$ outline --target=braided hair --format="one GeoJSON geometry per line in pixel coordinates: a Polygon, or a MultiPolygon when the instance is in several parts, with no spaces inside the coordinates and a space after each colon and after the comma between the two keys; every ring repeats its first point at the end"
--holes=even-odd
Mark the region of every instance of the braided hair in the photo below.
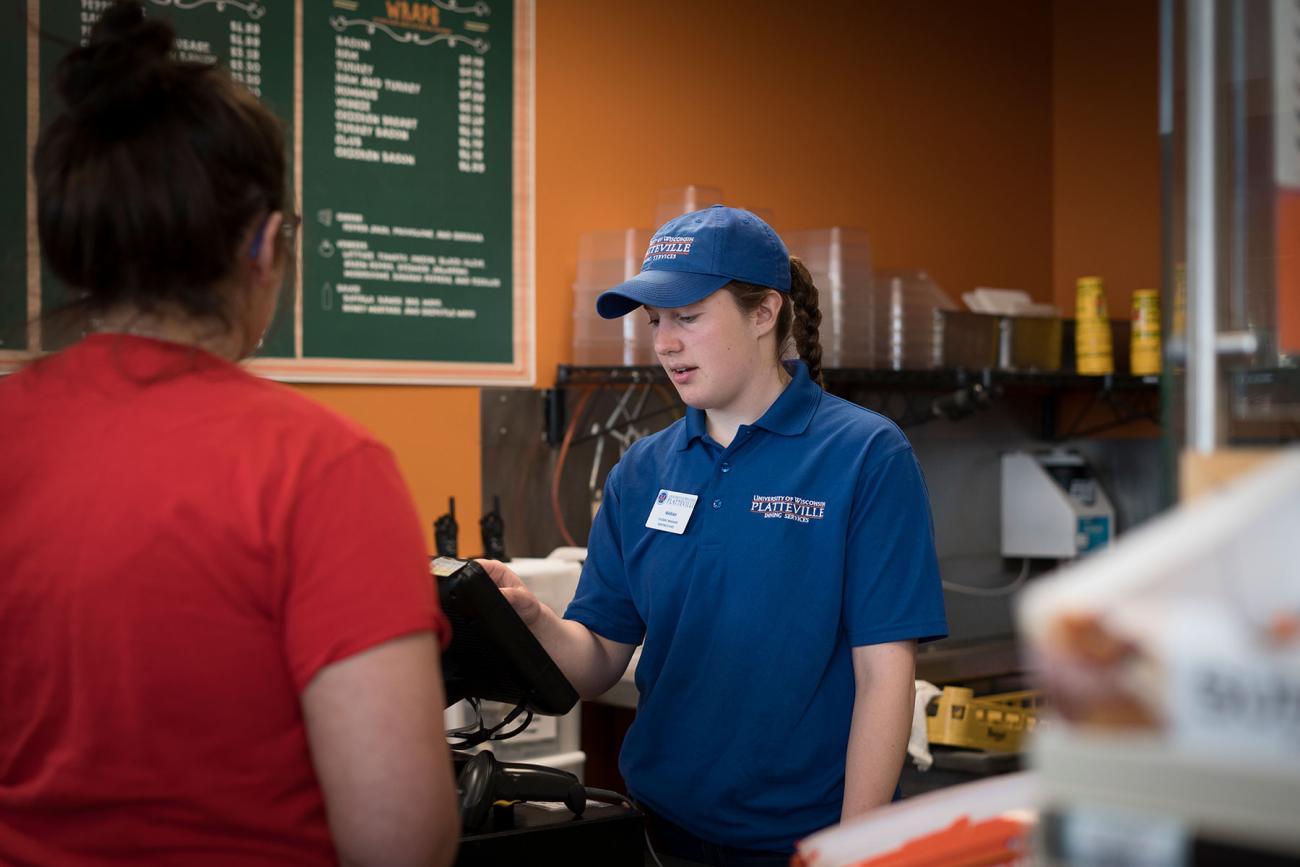
{"type": "MultiPolygon", "coordinates": [[[[777,317],[776,338],[778,361],[785,356],[787,346],[791,341],[798,357],[806,364],[810,378],[824,387],[822,372],[822,350],[819,339],[819,329],[822,319],[818,303],[818,291],[807,269],[800,259],[792,256],[790,260],[791,276],[791,289],[781,294],[781,307],[777,317]]],[[[734,281],[725,287],[730,291],[742,311],[749,313],[756,309],[772,288],[734,281]]]]}

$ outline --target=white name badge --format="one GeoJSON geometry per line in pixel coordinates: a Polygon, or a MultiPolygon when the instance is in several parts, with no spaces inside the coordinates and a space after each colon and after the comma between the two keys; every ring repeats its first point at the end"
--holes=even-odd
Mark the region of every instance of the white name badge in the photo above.
{"type": "Polygon", "coordinates": [[[699,496],[660,489],[645,525],[649,529],[664,531],[680,535],[684,533],[699,496]]]}

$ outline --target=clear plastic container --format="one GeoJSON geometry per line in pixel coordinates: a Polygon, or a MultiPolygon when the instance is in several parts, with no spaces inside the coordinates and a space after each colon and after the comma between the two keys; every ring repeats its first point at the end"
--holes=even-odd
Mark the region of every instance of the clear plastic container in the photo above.
{"type": "Polygon", "coordinates": [[[623,263],[615,261],[606,260],[594,262],[584,263],[579,264],[579,276],[574,285],[582,289],[598,293],[618,285],[637,273],[627,274],[623,263]]]}
{"type": "Polygon", "coordinates": [[[626,317],[620,319],[608,320],[597,317],[581,315],[575,311],[573,316],[574,328],[573,336],[575,341],[592,340],[609,340],[624,341],[626,337],[624,329],[624,324],[626,317]]]}
{"type": "Polygon", "coordinates": [[[575,339],[622,340],[631,344],[653,346],[653,337],[646,316],[637,311],[615,319],[605,319],[595,315],[586,315],[575,310],[573,317],[575,339]]]}
{"type": "Polygon", "coordinates": [[[685,186],[658,190],[656,202],[655,225],[659,227],[669,220],[675,217],[724,202],[723,193],[720,188],[704,185],[689,184],[685,186]]]}
{"type": "Polygon", "coordinates": [[[878,328],[874,299],[874,280],[869,239],[864,230],[840,227],[831,227],[788,233],[784,239],[792,255],[802,260],[818,289],[819,303],[823,318],[820,333],[824,363],[830,367],[873,367],[878,353],[876,347],[878,328]]]}
{"type": "Polygon", "coordinates": [[[577,271],[577,285],[586,288],[608,289],[639,273],[651,235],[648,229],[630,228],[626,229],[585,232],[580,236],[577,271]]]}
{"type": "Polygon", "coordinates": [[[832,281],[842,280],[846,271],[871,270],[872,262],[871,247],[868,234],[864,230],[847,227],[830,227],[788,233],[783,237],[792,255],[799,257],[810,272],[828,275],[832,281]]]}
{"type": "Polygon", "coordinates": [[[658,363],[651,347],[637,344],[630,344],[623,340],[575,340],[573,347],[575,365],[614,366],[651,365],[658,363]]]}
{"type": "Polygon", "coordinates": [[[595,304],[599,296],[610,287],[606,286],[591,287],[589,288],[576,284],[572,287],[574,293],[573,312],[575,316],[589,314],[596,317],[595,304]]]}
{"type": "MultiPolygon", "coordinates": [[[[573,305],[572,309],[574,317],[588,316],[594,319],[600,318],[596,312],[596,300],[606,291],[606,287],[588,289],[575,285],[573,289],[573,305]]],[[[639,310],[635,310],[616,321],[634,321],[638,329],[643,329],[648,321],[645,313],[639,310]]]]}
{"type": "Polygon", "coordinates": [[[573,287],[573,335],[574,363],[580,365],[638,365],[655,363],[652,339],[643,319],[631,314],[614,320],[602,319],[596,311],[595,303],[600,294],[639,272],[651,234],[647,229],[629,228],[587,232],[580,235],[577,271],[578,278],[573,287]]]}
{"type": "Polygon", "coordinates": [[[878,355],[883,366],[893,369],[924,369],[936,366],[942,361],[942,327],[935,311],[956,309],[954,303],[924,270],[883,270],[877,274],[876,317],[878,355]]]}

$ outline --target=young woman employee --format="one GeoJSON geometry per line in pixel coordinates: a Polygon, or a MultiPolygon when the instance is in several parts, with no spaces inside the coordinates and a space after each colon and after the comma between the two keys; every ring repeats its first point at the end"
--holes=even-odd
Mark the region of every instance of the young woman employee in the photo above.
{"type": "Polygon", "coordinates": [[[688,409],[684,419],[634,444],[609,474],[576,597],[562,618],[542,605],[504,565],[488,567],[512,604],[585,697],[600,695],[619,679],[639,643],[638,708],[619,761],[631,795],[646,809],[658,848],[691,860],[730,865],[786,863],[796,839],[892,799],[910,730],[916,643],[947,634],[927,494],[920,469],[906,438],[890,420],[821,390],[816,290],[806,270],[768,225],[748,211],[716,206],[671,220],[655,233],[639,275],[599,296],[597,312],[611,319],[643,307],[659,359],[688,409]],[[801,360],[782,362],[790,338],[801,360]]]}

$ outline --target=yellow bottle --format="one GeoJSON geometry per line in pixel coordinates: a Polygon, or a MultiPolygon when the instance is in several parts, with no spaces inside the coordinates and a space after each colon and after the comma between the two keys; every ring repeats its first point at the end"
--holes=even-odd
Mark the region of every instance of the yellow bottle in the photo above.
{"type": "Polygon", "coordinates": [[[1100,277],[1091,276],[1079,278],[1076,282],[1076,365],[1078,373],[1088,375],[1104,375],[1114,373],[1111,331],[1103,282],[1100,277]]]}
{"type": "Polygon", "coordinates": [[[1159,292],[1154,289],[1142,289],[1134,291],[1132,305],[1132,321],[1130,355],[1132,373],[1139,376],[1158,375],[1161,371],[1161,328],[1159,306],[1159,292]]]}

